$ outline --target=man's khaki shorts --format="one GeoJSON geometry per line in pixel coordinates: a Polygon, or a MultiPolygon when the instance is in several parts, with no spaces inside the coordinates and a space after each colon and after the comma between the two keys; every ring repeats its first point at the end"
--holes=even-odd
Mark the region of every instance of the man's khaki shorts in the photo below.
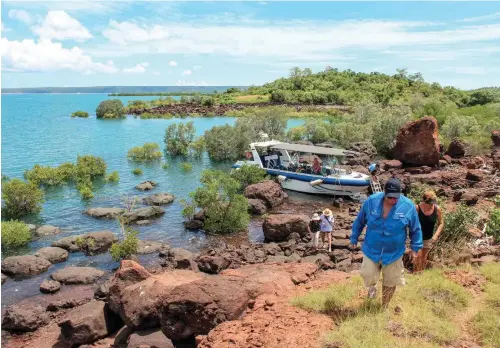
{"type": "Polygon", "coordinates": [[[432,239],[427,239],[429,240],[423,240],[423,248],[430,249],[433,247],[434,241],[433,243],[432,239]]]}
{"type": "Polygon", "coordinates": [[[363,255],[363,260],[360,272],[363,279],[366,287],[373,286],[377,284],[380,278],[380,273],[382,273],[383,279],[383,286],[390,287],[401,286],[405,285],[404,272],[404,268],[403,264],[402,257],[394,262],[386,266],[382,266],[380,261],[378,264],[367,257],[363,255]]]}

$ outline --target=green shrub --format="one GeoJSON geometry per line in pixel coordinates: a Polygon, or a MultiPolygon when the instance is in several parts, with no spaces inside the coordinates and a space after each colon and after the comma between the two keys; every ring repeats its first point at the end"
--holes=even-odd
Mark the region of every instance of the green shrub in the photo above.
{"type": "Polygon", "coordinates": [[[24,175],[25,179],[37,185],[54,186],[64,184],[66,180],[65,179],[62,174],[58,169],[58,167],[42,166],[37,164],[30,170],[25,170],[24,175]]]}
{"type": "Polygon", "coordinates": [[[205,149],[205,141],[203,136],[199,136],[201,137],[197,137],[194,141],[189,144],[189,151],[191,155],[198,158],[202,156],[203,152],[205,149]]]}
{"type": "Polygon", "coordinates": [[[133,255],[137,254],[139,244],[138,234],[139,232],[126,225],[123,221],[120,221],[120,228],[122,233],[123,239],[117,243],[113,243],[110,249],[110,253],[114,261],[119,261],[123,259],[130,259],[133,255]]]}
{"type": "Polygon", "coordinates": [[[196,131],[194,127],[194,123],[191,121],[187,123],[182,123],[172,124],[168,126],[165,132],[164,141],[166,145],[166,153],[171,156],[186,156],[189,154],[189,150],[190,146],[194,140],[195,134],[196,131]]]}
{"type": "Polygon", "coordinates": [[[229,125],[225,125],[223,126],[216,126],[206,131],[204,137],[206,145],[206,149],[211,159],[215,161],[235,160],[239,158],[242,154],[237,144],[239,143],[236,128],[229,125]]]}
{"type": "Polygon", "coordinates": [[[107,183],[108,182],[112,182],[114,183],[119,182],[120,178],[118,171],[113,171],[113,172],[109,174],[106,178],[107,183]]]}
{"type": "Polygon", "coordinates": [[[77,111],[72,113],[71,117],[75,117],[88,118],[89,116],[89,114],[87,112],[83,111],[77,111]]]}
{"type": "Polygon", "coordinates": [[[444,125],[441,130],[441,134],[447,138],[450,139],[469,136],[477,133],[480,129],[479,125],[476,119],[472,116],[468,116],[460,115],[453,113],[452,115],[447,117],[444,125]]]}
{"type": "Polygon", "coordinates": [[[121,100],[117,99],[107,100],[101,102],[98,106],[96,110],[96,114],[97,118],[123,118],[125,115],[125,109],[121,100]]]}
{"type": "Polygon", "coordinates": [[[242,188],[243,189],[252,184],[260,183],[269,178],[265,170],[256,166],[252,165],[244,165],[237,169],[232,171],[230,175],[234,179],[239,182],[242,188]]]}
{"type": "Polygon", "coordinates": [[[170,164],[167,163],[163,163],[162,165],[162,169],[166,170],[170,168],[170,164]]]}
{"type": "Polygon", "coordinates": [[[183,162],[179,164],[180,167],[182,171],[187,172],[188,172],[192,171],[193,167],[194,166],[190,163],[186,162],[183,162]]]}
{"type": "Polygon", "coordinates": [[[134,147],[128,151],[128,156],[127,154],[128,159],[137,162],[150,162],[155,161],[161,159],[162,155],[161,151],[159,149],[159,145],[156,143],[146,143],[142,146],[134,147]]]}
{"type": "Polygon", "coordinates": [[[2,208],[4,215],[13,218],[18,218],[28,214],[41,212],[41,204],[44,200],[43,191],[35,184],[28,182],[28,183],[18,179],[14,179],[2,183],[2,192],[3,208],[2,208]]]}
{"type": "Polygon", "coordinates": [[[83,156],[77,156],[76,174],[78,178],[79,177],[88,175],[93,179],[99,176],[104,176],[106,173],[107,165],[102,157],[100,157],[89,155],[85,155],[83,156]]]}
{"type": "Polygon", "coordinates": [[[133,174],[139,176],[137,175],[142,175],[143,173],[142,169],[138,168],[134,168],[132,172],[133,174]]]}
{"type": "Polygon", "coordinates": [[[79,192],[82,199],[87,200],[92,199],[94,196],[92,190],[89,186],[82,186],[79,188],[79,192]]]}
{"type": "Polygon", "coordinates": [[[247,199],[240,193],[241,187],[240,183],[234,179],[228,174],[221,171],[213,170],[204,170],[200,181],[203,185],[190,194],[192,201],[186,205],[190,207],[189,213],[197,208],[206,211],[206,219],[204,223],[204,229],[210,233],[223,234],[241,230],[247,228],[249,222],[248,205],[247,199]]]}
{"type": "Polygon", "coordinates": [[[487,224],[486,233],[494,238],[494,240],[498,243],[500,243],[500,208],[494,208],[490,213],[489,218],[487,224]]]}
{"type": "Polygon", "coordinates": [[[298,126],[289,129],[286,135],[286,138],[291,141],[295,141],[304,140],[306,137],[306,128],[303,126],[298,126]]]}
{"type": "Polygon", "coordinates": [[[23,222],[16,220],[12,220],[8,221],[1,221],[1,241],[2,249],[7,248],[7,249],[19,247],[27,244],[31,241],[32,237],[31,233],[28,226],[23,222]]]}

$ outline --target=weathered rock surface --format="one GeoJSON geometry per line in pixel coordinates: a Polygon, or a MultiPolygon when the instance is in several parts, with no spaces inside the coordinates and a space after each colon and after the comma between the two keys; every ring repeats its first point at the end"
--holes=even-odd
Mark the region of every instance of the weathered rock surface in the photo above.
{"type": "Polygon", "coordinates": [[[198,258],[196,261],[200,270],[206,273],[216,274],[229,267],[230,261],[225,258],[221,256],[212,256],[206,255],[198,258]]]}
{"type": "Polygon", "coordinates": [[[472,182],[479,182],[483,180],[485,175],[485,173],[480,170],[469,170],[466,175],[466,179],[472,182]]]}
{"type": "Polygon", "coordinates": [[[40,291],[43,293],[54,293],[60,290],[61,286],[61,285],[58,281],[50,280],[47,279],[43,281],[40,286],[40,291]]]}
{"type": "Polygon", "coordinates": [[[149,206],[151,207],[146,207],[135,209],[129,212],[126,212],[122,215],[127,222],[130,223],[139,220],[144,220],[156,217],[165,213],[165,211],[161,208],[157,206],[149,206]]]}
{"type": "Polygon", "coordinates": [[[63,284],[92,284],[106,273],[96,268],[90,267],[66,267],[55,272],[51,274],[51,279],[58,281],[63,284]]]}
{"type": "Polygon", "coordinates": [[[109,231],[97,231],[88,233],[80,237],[81,241],[79,246],[81,251],[88,255],[95,255],[106,251],[110,249],[113,243],[117,242],[118,238],[113,232],[109,231]]]}
{"type": "Polygon", "coordinates": [[[251,214],[258,215],[262,215],[266,213],[267,209],[265,202],[259,199],[248,199],[248,209],[251,214]]]}
{"type": "Polygon", "coordinates": [[[49,323],[49,315],[42,306],[36,305],[15,304],[8,307],[7,308],[3,316],[2,325],[2,330],[22,332],[27,332],[34,331],[38,328],[49,323]]]}
{"type": "Polygon", "coordinates": [[[51,263],[53,264],[63,262],[67,260],[69,256],[69,255],[68,251],[62,248],[58,247],[45,247],[40,249],[33,255],[47,260],[51,263]]]}
{"type": "Polygon", "coordinates": [[[286,193],[282,189],[280,185],[270,180],[260,183],[247,186],[244,192],[245,197],[250,199],[259,199],[266,203],[266,207],[271,208],[276,207],[283,203],[283,202],[287,197],[286,193]]]}
{"type": "Polygon", "coordinates": [[[125,211],[124,209],[115,207],[98,207],[96,208],[92,208],[87,210],[86,213],[88,215],[95,218],[111,219],[115,219],[125,211]]]}
{"type": "Polygon", "coordinates": [[[381,169],[386,171],[392,169],[399,169],[403,167],[403,164],[398,160],[383,160],[378,163],[378,164],[381,169]]]}
{"type": "Polygon", "coordinates": [[[434,117],[427,116],[407,124],[399,130],[393,152],[394,158],[407,165],[421,166],[423,165],[434,166],[438,165],[440,157],[438,137],[438,124],[434,117]]]}
{"type": "Polygon", "coordinates": [[[170,247],[169,245],[165,243],[156,241],[151,241],[139,240],[138,245],[138,249],[137,254],[148,254],[161,251],[163,250],[165,251],[171,248],[170,247]]]}
{"type": "Polygon", "coordinates": [[[122,323],[119,317],[110,310],[106,303],[94,300],[90,302],[74,309],[67,313],[65,318],[58,324],[61,329],[61,333],[65,339],[75,345],[79,345],[88,343],[92,343],[102,338],[106,337],[121,327],[122,323]]]}
{"type": "Polygon", "coordinates": [[[176,269],[184,269],[197,270],[198,268],[195,259],[197,255],[185,249],[181,248],[172,248],[166,252],[166,258],[162,262],[162,266],[171,268],[176,269]]]}
{"type": "Polygon", "coordinates": [[[27,277],[43,273],[52,265],[49,261],[43,258],[30,255],[25,255],[21,256],[11,256],[4,259],[1,264],[1,269],[2,273],[10,276],[19,277],[27,277]]]}
{"type": "Polygon", "coordinates": [[[184,225],[186,229],[191,230],[198,230],[202,228],[203,226],[203,221],[194,219],[184,222],[184,225]]]}
{"type": "Polygon", "coordinates": [[[61,229],[58,227],[57,227],[50,225],[44,225],[37,228],[36,229],[34,233],[34,234],[36,237],[40,237],[57,234],[61,233],[61,229]]]}
{"type": "Polygon", "coordinates": [[[273,241],[285,241],[291,233],[295,232],[302,236],[306,235],[309,221],[309,217],[305,215],[295,214],[274,214],[268,216],[265,220],[263,224],[263,230],[266,240],[273,241]]]}
{"type": "Polygon", "coordinates": [[[1,276],[1,284],[3,285],[8,279],[8,277],[2,273],[1,276]]]}
{"type": "Polygon", "coordinates": [[[159,193],[143,198],[143,203],[149,205],[155,205],[157,206],[169,204],[173,202],[175,197],[172,194],[168,193],[159,193]]]}
{"type": "Polygon", "coordinates": [[[74,235],[76,236],[70,236],[62,238],[56,241],[51,244],[52,247],[57,247],[62,248],[70,252],[76,252],[80,251],[80,249],[77,243],[78,235],[74,235]]]}
{"type": "Polygon", "coordinates": [[[451,142],[445,154],[453,158],[459,158],[463,157],[466,153],[468,149],[468,144],[467,144],[463,141],[459,139],[455,138],[451,142]]]}
{"type": "Polygon", "coordinates": [[[131,334],[128,338],[128,343],[127,348],[144,348],[148,347],[155,348],[174,348],[172,341],[165,336],[161,330],[157,329],[150,329],[152,330],[137,331],[131,334]]]}
{"type": "Polygon", "coordinates": [[[142,183],[141,183],[136,186],[136,189],[143,191],[147,191],[153,189],[156,185],[157,187],[157,183],[153,181],[146,181],[142,183]]]}

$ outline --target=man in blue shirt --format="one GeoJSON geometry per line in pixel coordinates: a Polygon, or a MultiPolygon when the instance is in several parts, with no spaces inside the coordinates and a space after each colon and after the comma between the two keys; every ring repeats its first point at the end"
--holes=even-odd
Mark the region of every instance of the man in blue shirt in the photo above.
{"type": "Polygon", "coordinates": [[[423,247],[422,233],[417,211],[413,202],[401,194],[401,184],[397,179],[391,178],[386,182],[383,193],[377,193],[370,196],[363,205],[353,225],[350,241],[350,247],[355,248],[363,228],[367,226],[365,239],[362,246],[362,250],[364,254],[362,266],[360,272],[368,289],[368,298],[376,298],[376,286],[382,272],[383,279],[382,304],[387,307],[395,291],[396,286],[401,286],[405,284],[404,277],[404,269],[402,258],[406,249],[407,229],[411,239],[412,257],[415,261],[418,251],[423,247]]]}

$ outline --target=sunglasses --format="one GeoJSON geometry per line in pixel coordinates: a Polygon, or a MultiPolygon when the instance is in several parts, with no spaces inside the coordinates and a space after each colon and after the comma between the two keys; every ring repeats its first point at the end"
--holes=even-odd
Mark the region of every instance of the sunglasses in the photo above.
{"type": "Polygon", "coordinates": [[[387,199],[396,201],[400,198],[391,197],[386,197],[387,199]]]}

